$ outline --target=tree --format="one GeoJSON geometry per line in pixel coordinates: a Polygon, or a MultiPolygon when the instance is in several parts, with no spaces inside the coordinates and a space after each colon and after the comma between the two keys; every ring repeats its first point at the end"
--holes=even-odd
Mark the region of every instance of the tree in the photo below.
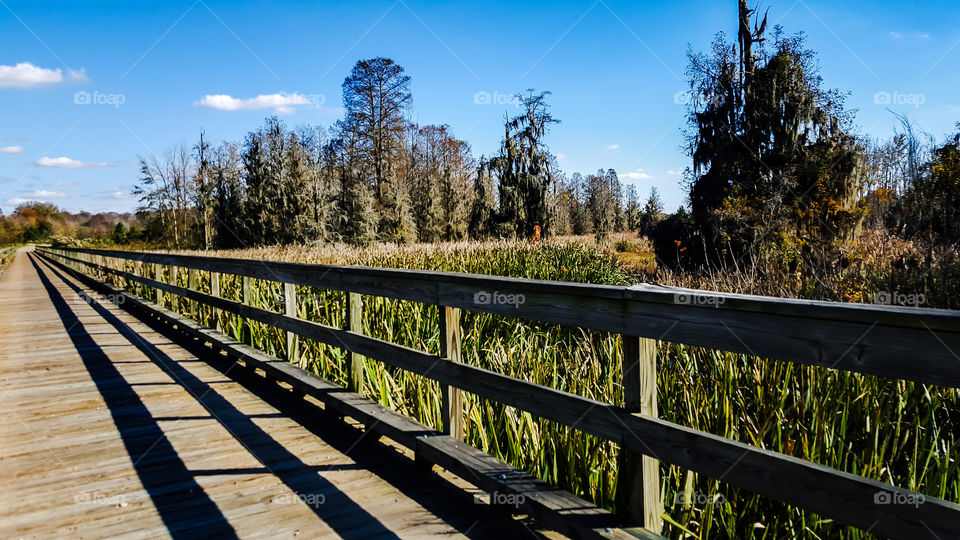
{"type": "Polygon", "coordinates": [[[630,231],[634,231],[638,229],[640,216],[640,208],[635,184],[629,184],[626,189],[626,204],[625,208],[626,220],[626,229],[630,231]]]}
{"type": "Polygon", "coordinates": [[[523,111],[505,122],[505,132],[499,154],[488,162],[490,172],[497,178],[500,192],[498,220],[500,233],[507,236],[519,235],[526,237],[533,235],[535,227],[540,227],[544,236],[550,234],[549,213],[547,194],[554,178],[551,169],[552,157],[543,141],[551,125],[560,122],[549,113],[546,98],[551,92],[534,93],[530,88],[526,95],[517,93],[516,97],[523,111]]]}
{"type": "Polygon", "coordinates": [[[957,123],[957,132],[944,143],[934,148],[929,162],[915,180],[906,189],[895,210],[901,223],[900,230],[906,237],[922,239],[930,243],[960,244],[960,123],[957,123]]]}
{"type": "Polygon", "coordinates": [[[492,233],[492,225],[496,209],[496,202],[494,196],[493,178],[490,173],[486,160],[481,156],[477,169],[477,175],[474,185],[474,195],[471,210],[469,232],[471,238],[481,239],[489,237],[492,233]]]}
{"type": "Polygon", "coordinates": [[[139,197],[140,206],[137,211],[157,214],[167,247],[180,248],[188,244],[189,217],[190,203],[193,198],[192,167],[189,153],[183,144],[167,148],[161,156],[139,157],[140,176],[139,182],[133,189],[133,194],[139,197]],[[171,233],[173,238],[172,247],[169,240],[171,233]]]}
{"type": "Polygon", "coordinates": [[[195,173],[193,190],[194,198],[194,204],[198,212],[203,231],[202,236],[204,249],[209,250],[212,244],[212,234],[211,219],[213,200],[213,186],[210,176],[210,165],[209,161],[210,147],[208,142],[204,140],[204,132],[201,130],[199,143],[193,149],[197,165],[195,173]]]}
{"type": "Polygon", "coordinates": [[[729,45],[721,32],[714,41],[711,55],[689,53],[690,64],[688,72],[693,99],[689,107],[690,131],[687,135],[693,162],[690,195],[693,218],[713,257],[732,248],[734,257],[753,252],[785,232],[796,237],[805,245],[825,244],[852,239],[865,212],[858,204],[862,188],[863,148],[849,132],[852,116],[843,110],[843,97],[836,90],[823,91],[813,52],[804,48],[802,35],[786,37],[779,27],[774,28],[772,44],[765,38],[766,16],[750,30],[751,11],[744,0],[740,0],[738,45],[729,45]]]}
{"type": "Polygon", "coordinates": [[[410,208],[408,186],[398,184],[395,170],[403,148],[403,137],[408,124],[406,113],[412,102],[412,96],[409,90],[410,77],[404,74],[404,69],[389,58],[378,57],[373,59],[358,61],[342,85],[345,116],[339,125],[341,131],[350,131],[354,137],[353,151],[370,166],[365,172],[371,175],[370,179],[381,214],[380,230],[387,240],[404,241],[415,234],[410,208]]]}

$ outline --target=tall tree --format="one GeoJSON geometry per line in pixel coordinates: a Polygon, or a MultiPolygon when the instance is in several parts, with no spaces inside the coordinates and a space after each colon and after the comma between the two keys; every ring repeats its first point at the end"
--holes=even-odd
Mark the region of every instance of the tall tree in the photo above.
{"type": "Polygon", "coordinates": [[[836,91],[822,90],[813,52],[804,48],[802,35],[786,36],[775,26],[772,42],[765,37],[766,16],[751,26],[752,13],[745,0],[739,0],[739,28],[737,45],[729,45],[721,32],[715,39],[711,55],[689,53],[690,64],[688,71],[693,98],[689,111],[690,129],[688,136],[693,163],[690,197],[694,220],[714,256],[732,247],[734,256],[755,251],[782,233],[795,234],[805,245],[851,239],[864,213],[857,203],[862,189],[862,147],[849,132],[852,116],[843,109],[843,97],[836,91]]]}
{"type": "Polygon", "coordinates": [[[500,194],[499,228],[502,234],[531,237],[536,227],[540,227],[544,236],[550,233],[547,195],[554,178],[551,169],[552,157],[543,140],[552,124],[560,123],[549,112],[546,98],[551,92],[536,93],[531,89],[525,94],[517,94],[517,99],[522,109],[522,113],[505,121],[505,132],[499,155],[489,160],[490,171],[497,177],[500,194]]]}

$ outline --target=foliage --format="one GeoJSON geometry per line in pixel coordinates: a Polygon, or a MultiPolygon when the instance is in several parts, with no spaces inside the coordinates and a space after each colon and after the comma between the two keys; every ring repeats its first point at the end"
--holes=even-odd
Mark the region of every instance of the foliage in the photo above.
{"type": "Polygon", "coordinates": [[[785,36],[779,27],[774,28],[772,44],[764,37],[766,17],[750,31],[750,14],[746,0],[740,0],[740,37],[736,45],[729,44],[722,33],[717,35],[710,55],[690,52],[688,73],[693,99],[689,109],[690,130],[688,136],[693,165],[689,186],[692,216],[706,253],[697,246],[697,260],[739,259],[754,254],[784,231],[810,243],[841,245],[852,240],[866,211],[859,201],[863,184],[863,146],[848,132],[852,116],[843,109],[843,97],[836,91],[822,90],[813,52],[804,48],[803,35],[785,36]]]}

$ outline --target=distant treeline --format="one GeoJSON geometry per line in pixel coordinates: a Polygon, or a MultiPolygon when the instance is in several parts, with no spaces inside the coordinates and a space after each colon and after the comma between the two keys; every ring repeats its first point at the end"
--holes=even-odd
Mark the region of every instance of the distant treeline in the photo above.
{"type": "Polygon", "coordinates": [[[163,155],[140,158],[141,178],[136,191],[144,207],[161,222],[162,241],[170,247],[210,247],[229,248],[255,245],[341,241],[349,243],[435,241],[473,238],[607,232],[635,227],[640,209],[633,186],[624,188],[614,170],[565,178],[542,139],[557,121],[548,113],[547,93],[528,92],[517,96],[521,113],[505,120],[504,139],[496,156],[473,158],[469,144],[455,137],[447,125],[415,125],[406,118],[412,99],[404,69],[386,57],[359,61],[343,84],[345,116],[328,130],[307,125],[291,129],[274,116],[240,141],[211,145],[203,134],[193,148],[173,147],[163,155]]]}
{"type": "Polygon", "coordinates": [[[5,217],[0,211],[0,245],[48,241],[53,236],[67,236],[80,240],[89,240],[95,243],[125,243],[131,241],[144,241],[149,234],[142,226],[138,226],[138,218],[134,214],[110,212],[92,214],[87,212],[72,213],[61,210],[51,203],[29,202],[19,205],[11,215],[5,217]]]}

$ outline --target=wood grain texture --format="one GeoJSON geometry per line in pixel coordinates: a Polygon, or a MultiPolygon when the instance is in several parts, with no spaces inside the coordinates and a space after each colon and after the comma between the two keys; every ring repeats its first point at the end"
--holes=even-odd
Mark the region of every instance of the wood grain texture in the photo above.
{"type": "MultiPolygon", "coordinates": [[[[465,433],[465,421],[463,409],[463,396],[459,389],[445,385],[441,385],[441,420],[443,424],[443,432],[458,440],[463,440],[465,433]]],[[[459,308],[439,307],[441,333],[440,337],[441,351],[440,356],[447,361],[461,362],[461,320],[459,308]]]]}
{"type": "MultiPolygon", "coordinates": [[[[362,334],[362,323],[363,299],[361,295],[356,293],[347,293],[346,319],[347,323],[347,330],[356,334],[362,334]]],[[[348,389],[357,393],[361,392],[364,373],[364,363],[362,355],[350,350],[347,361],[348,389]]],[[[330,343],[329,341],[326,343],[337,346],[337,343],[330,343]]]]}
{"type": "MultiPolygon", "coordinates": [[[[629,516],[649,530],[659,533],[662,528],[662,503],[660,499],[660,463],[652,457],[622,449],[618,457],[617,497],[616,501],[618,512],[629,516]]],[[[657,349],[655,340],[633,336],[622,335],[622,362],[624,405],[625,410],[656,418],[658,414],[657,405],[657,349]]]]}

